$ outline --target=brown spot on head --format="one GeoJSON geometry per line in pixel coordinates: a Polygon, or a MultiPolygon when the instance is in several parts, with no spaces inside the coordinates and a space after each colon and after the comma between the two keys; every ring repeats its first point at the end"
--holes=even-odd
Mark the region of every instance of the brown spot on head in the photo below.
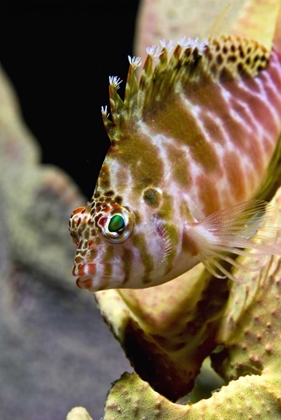
{"type": "Polygon", "coordinates": [[[112,190],[108,190],[110,191],[107,191],[103,194],[106,196],[113,196],[114,195],[114,191],[112,190]]]}
{"type": "Polygon", "coordinates": [[[115,202],[120,205],[122,204],[123,198],[120,196],[116,196],[115,198],[115,202]]]}
{"type": "Polygon", "coordinates": [[[153,188],[148,188],[144,191],[143,198],[146,204],[150,206],[155,208],[159,207],[160,203],[161,195],[159,191],[153,188]]]}

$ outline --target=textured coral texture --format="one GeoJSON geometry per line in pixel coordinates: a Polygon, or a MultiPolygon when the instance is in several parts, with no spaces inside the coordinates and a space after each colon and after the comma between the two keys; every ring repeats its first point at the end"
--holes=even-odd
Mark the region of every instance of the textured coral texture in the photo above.
{"type": "Polygon", "coordinates": [[[85,408],[81,407],[76,407],[72,409],[67,416],[66,419],[67,420],[71,419],[72,420],[92,420],[92,419],[87,412],[85,408]]]}

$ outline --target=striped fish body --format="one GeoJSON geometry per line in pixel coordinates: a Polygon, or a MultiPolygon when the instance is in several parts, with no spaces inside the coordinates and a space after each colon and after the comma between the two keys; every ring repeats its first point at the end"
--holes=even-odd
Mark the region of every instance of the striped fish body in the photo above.
{"type": "Polygon", "coordinates": [[[124,101],[118,95],[119,78],[111,77],[109,86],[111,119],[107,114],[107,108],[102,109],[103,120],[112,144],[104,161],[91,202],[74,211],[70,219],[69,229],[77,248],[73,270],[78,286],[93,291],[114,288],[141,288],[154,286],[171,280],[201,262],[215,275],[236,278],[218,261],[223,260],[235,265],[235,260],[228,257],[229,253],[241,254],[243,248],[257,248],[263,254],[280,252],[280,244],[254,244],[251,240],[267,210],[267,204],[259,200],[255,200],[273,169],[271,163],[279,154],[279,139],[281,131],[281,55],[279,49],[268,50],[254,40],[232,36],[202,41],[182,39],[176,46],[162,42],[161,48],[149,48],[139,83],[135,74],[136,67],[140,64],[138,58],[129,58],[129,68],[124,101]]]}

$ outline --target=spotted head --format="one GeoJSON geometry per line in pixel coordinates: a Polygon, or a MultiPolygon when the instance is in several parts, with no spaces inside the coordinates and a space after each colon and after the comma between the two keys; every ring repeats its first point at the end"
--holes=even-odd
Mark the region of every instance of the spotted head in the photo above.
{"type": "Polygon", "coordinates": [[[101,168],[96,187],[91,202],[75,210],[71,216],[69,224],[70,233],[77,248],[72,275],[78,276],[77,283],[79,287],[94,291],[112,288],[139,288],[152,286],[158,283],[160,278],[172,269],[172,261],[176,253],[179,233],[173,222],[173,207],[172,196],[163,184],[164,176],[166,170],[163,161],[161,142],[157,143],[146,130],[145,119],[153,107],[147,106],[147,90],[151,89],[153,76],[152,63],[156,53],[151,50],[148,55],[148,59],[144,67],[142,80],[138,82],[134,71],[141,63],[139,58],[129,58],[129,67],[124,102],[117,93],[121,80],[116,77],[109,77],[109,88],[111,119],[106,107],[102,107],[102,116],[106,130],[111,141],[111,145],[101,168]]]}
{"type": "MultiPolygon", "coordinates": [[[[164,221],[164,206],[165,198],[159,188],[148,186],[142,191],[137,191],[129,185],[123,191],[126,200],[111,189],[101,192],[100,187],[104,177],[100,176],[93,198],[86,206],[77,208],[72,214],[69,223],[69,230],[73,240],[77,247],[72,274],[77,277],[77,285],[81,288],[85,288],[91,291],[96,291],[111,288],[131,288],[148,287],[154,285],[157,280],[167,269],[167,262],[172,252],[172,242],[169,235],[169,224],[164,221]]],[[[111,153],[110,152],[100,172],[103,172],[111,153]]]]}

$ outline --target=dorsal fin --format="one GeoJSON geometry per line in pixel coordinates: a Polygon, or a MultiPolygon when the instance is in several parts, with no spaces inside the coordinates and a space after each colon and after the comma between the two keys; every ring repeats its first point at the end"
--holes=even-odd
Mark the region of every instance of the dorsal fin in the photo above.
{"type": "Polygon", "coordinates": [[[217,39],[211,39],[201,42],[197,40],[182,39],[170,53],[171,43],[161,43],[162,47],[153,47],[146,49],[148,53],[142,71],[139,83],[135,71],[141,62],[137,58],[129,59],[129,68],[126,85],[124,102],[120,97],[117,91],[120,81],[117,77],[110,77],[109,92],[112,121],[108,117],[106,108],[102,113],[104,124],[111,141],[119,141],[120,133],[133,128],[133,124],[145,120],[147,116],[168,104],[169,99],[174,99],[174,96],[180,94],[183,88],[193,83],[215,83],[227,79],[238,79],[242,77],[253,77],[266,67],[270,53],[264,47],[253,40],[245,38],[226,36],[222,36],[217,39]]]}

